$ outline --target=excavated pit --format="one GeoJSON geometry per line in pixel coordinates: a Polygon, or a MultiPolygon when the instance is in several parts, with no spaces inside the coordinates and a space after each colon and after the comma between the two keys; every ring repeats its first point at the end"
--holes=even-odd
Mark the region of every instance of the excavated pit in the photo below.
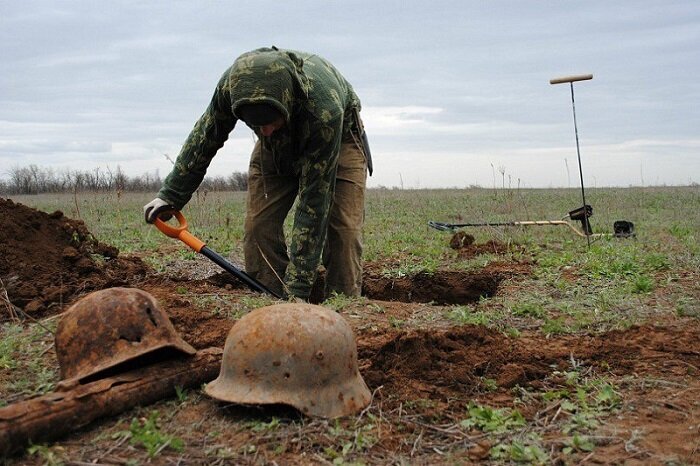
{"type": "Polygon", "coordinates": [[[487,298],[495,295],[504,276],[498,273],[481,272],[471,273],[445,271],[432,274],[424,273],[403,277],[366,277],[363,287],[363,295],[371,299],[391,301],[426,303],[434,303],[439,305],[462,304],[476,302],[483,298],[487,298]]]}
{"type": "Polygon", "coordinates": [[[363,296],[371,299],[412,303],[432,303],[440,305],[468,304],[496,295],[503,281],[518,276],[524,276],[530,274],[531,264],[524,262],[491,262],[481,270],[471,272],[451,271],[438,271],[434,273],[427,273],[423,272],[401,277],[388,277],[379,272],[375,272],[380,268],[375,265],[367,267],[363,280],[363,296]]]}

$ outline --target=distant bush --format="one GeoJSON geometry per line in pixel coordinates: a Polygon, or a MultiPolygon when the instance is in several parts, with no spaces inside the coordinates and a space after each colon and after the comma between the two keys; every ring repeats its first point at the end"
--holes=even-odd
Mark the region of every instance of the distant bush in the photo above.
{"type": "MultiPolygon", "coordinates": [[[[97,168],[85,171],[68,169],[62,170],[41,167],[32,164],[24,167],[16,166],[11,168],[8,173],[9,180],[0,180],[0,195],[75,192],[89,191],[93,192],[108,191],[133,192],[151,192],[158,191],[163,183],[158,171],[131,177],[125,174],[118,165],[115,170],[97,168]]],[[[247,191],[247,173],[234,172],[228,176],[205,177],[200,188],[210,191],[247,191]]]]}

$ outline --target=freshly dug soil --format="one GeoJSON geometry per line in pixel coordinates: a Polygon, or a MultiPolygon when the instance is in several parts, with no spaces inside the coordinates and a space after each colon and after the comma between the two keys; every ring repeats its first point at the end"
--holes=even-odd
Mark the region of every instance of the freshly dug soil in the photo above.
{"type": "MultiPolygon", "coordinates": [[[[113,286],[127,286],[138,281],[149,272],[149,267],[139,259],[132,257],[119,257],[119,250],[96,240],[82,221],[66,218],[60,210],[49,214],[0,197],[0,279],[10,301],[15,306],[36,317],[47,314],[55,308],[59,312],[62,307],[84,293],[113,286]]],[[[0,314],[0,320],[8,316],[0,314]]]]}
{"type": "Polygon", "coordinates": [[[470,398],[484,393],[484,379],[492,379],[504,393],[517,385],[541,389],[544,381],[555,371],[564,371],[571,367],[572,360],[601,372],[619,376],[643,374],[647,377],[683,376],[700,365],[700,351],[694,350],[700,334],[700,326],[692,325],[682,328],[658,328],[647,324],[600,335],[564,336],[549,338],[535,334],[514,338],[507,337],[495,330],[479,326],[466,326],[445,330],[422,330],[402,332],[377,341],[361,340],[358,345],[360,360],[370,362],[364,373],[365,379],[370,388],[381,386],[388,392],[403,400],[429,398],[441,401],[457,398],[470,398]]]}
{"type": "Polygon", "coordinates": [[[476,243],[473,236],[462,231],[457,231],[450,240],[449,246],[458,251],[458,256],[463,259],[467,259],[484,254],[489,254],[504,255],[513,252],[524,250],[521,246],[514,244],[508,244],[495,240],[489,240],[483,243],[476,243]]]}

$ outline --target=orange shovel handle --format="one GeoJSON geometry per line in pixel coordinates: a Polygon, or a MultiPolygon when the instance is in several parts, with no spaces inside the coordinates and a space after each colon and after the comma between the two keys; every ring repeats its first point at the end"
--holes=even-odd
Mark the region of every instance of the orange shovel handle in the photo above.
{"type": "Polygon", "coordinates": [[[154,221],[154,225],[163,233],[169,237],[178,239],[197,252],[201,252],[202,248],[205,247],[205,243],[190,233],[187,229],[187,222],[183,214],[179,211],[171,212],[178,221],[179,225],[176,227],[165,222],[158,218],[154,221]]]}

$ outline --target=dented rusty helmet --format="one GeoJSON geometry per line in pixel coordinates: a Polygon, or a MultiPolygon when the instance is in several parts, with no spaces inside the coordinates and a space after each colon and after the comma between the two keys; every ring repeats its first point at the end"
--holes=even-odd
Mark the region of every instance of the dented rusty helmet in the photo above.
{"type": "Polygon", "coordinates": [[[126,362],[163,349],[171,349],[193,355],[196,350],[180,338],[168,317],[160,308],[154,297],[148,293],[138,289],[117,287],[94,292],[82,298],[70,307],[59,322],[55,336],[55,347],[60,369],[61,378],[65,380],[81,380],[126,362]]]}
{"type": "Polygon", "coordinates": [[[242,317],[231,329],[225,344],[221,370],[218,378],[205,387],[205,392],[212,397],[220,400],[242,404],[284,404],[292,406],[307,415],[331,418],[352,414],[368,405],[371,395],[358,370],[357,350],[353,332],[347,323],[338,313],[320,306],[308,304],[285,303],[259,308],[242,317]]]}

